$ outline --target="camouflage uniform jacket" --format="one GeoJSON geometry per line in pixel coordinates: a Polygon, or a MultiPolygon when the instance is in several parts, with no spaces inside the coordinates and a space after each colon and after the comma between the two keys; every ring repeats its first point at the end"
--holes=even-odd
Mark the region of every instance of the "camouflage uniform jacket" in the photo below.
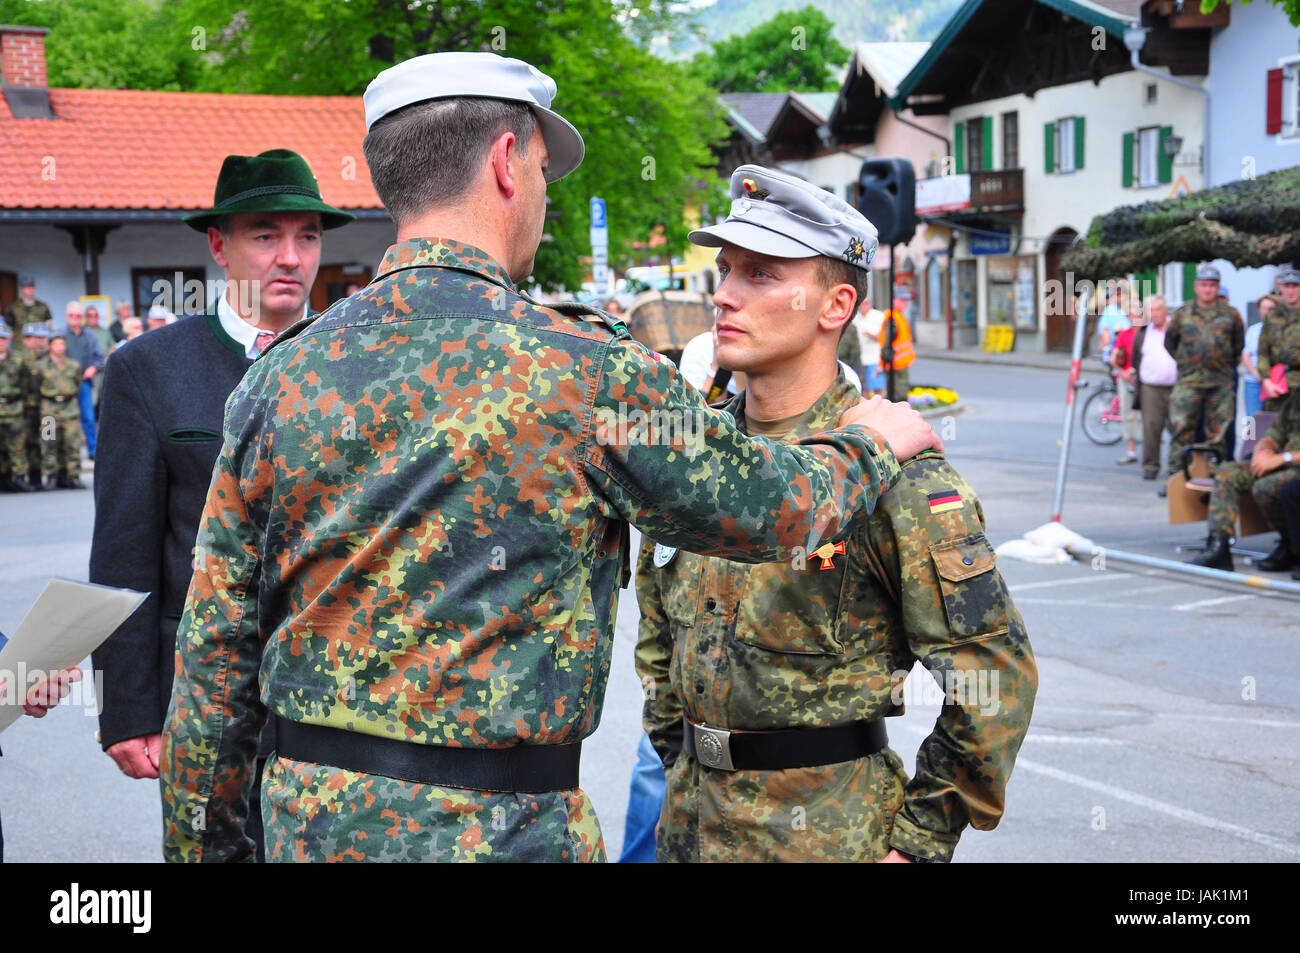
{"type": "Polygon", "coordinates": [[[1272,440],[1276,446],[1278,453],[1291,452],[1300,456],[1300,398],[1296,397],[1300,390],[1295,390],[1284,397],[1282,405],[1265,437],[1272,440]]]}
{"type": "MultiPolygon", "coordinates": [[[[285,719],[432,745],[486,747],[577,742],[598,725],[610,664],[617,592],[631,575],[625,520],[676,546],[753,560],[786,558],[811,538],[843,537],[898,477],[898,464],[874,430],[848,426],[791,448],[745,438],[729,416],[710,411],[669,361],[658,359],[599,311],[546,308],[517,293],[506,271],[484,252],[456,241],[413,239],[391,246],[367,289],[285,332],[255,362],[226,404],[224,440],[199,526],[195,572],[178,632],[177,673],[161,756],[166,858],[191,860],[248,859],[252,844],[242,835],[243,803],[264,706],[285,719]],[[673,418],[698,428],[665,447],[673,418]]],[[[432,842],[457,844],[445,857],[603,857],[600,831],[581,790],[528,797],[559,821],[559,837],[500,832],[452,797],[420,803],[408,784],[374,809],[398,817],[423,840],[387,833],[413,859],[432,842]]],[[[321,802],[370,785],[366,776],[322,766],[321,802]]],[[[513,810],[518,795],[481,793],[472,803],[489,812],[513,810]]],[[[383,834],[365,831],[368,843],[349,842],[350,856],[378,856],[383,834]]]]}
{"type": "MultiPolygon", "coordinates": [[[[792,563],[748,565],[678,551],[662,569],[651,564],[652,543],[642,541],[636,588],[641,617],[636,666],[646,694],[645,725],[658,752],[670,764],[667,800],[659,831],[660,860],[879,860],[891,846],[907,854],[946,862],[966,824],[991,830],[1003,814],[1006,786],[1032,710],[1038,675],[1024,624],[1008,593],[985,535],[982,506],[969,487],[939,453],[928,452],[903,464],[903,476],[848,539],[842,556],[829,548],[792,563]],[[731,772],[700,767],[679,753],[683,710],[694,722],[727,729],[764,730],[830,726],[903,714],[898,681],[918,660],[944,688],[956,673],[983,673],[1000,710],[982,713],[978,692],[952,694],[962,703],[945,706],[917,757],[918,774],[908,783],[897,756],[886,748],[881,765],[888,777],[883,788],[862,782],[871,758],[820,767],[731,772]],[[804,810],[804,825],[791,824],[797,807],[804,810]]],[[[858,397],[842,375],[784,438],[792,442],[830,423],[858,397]]],[[[743,420],[744,394],[728,405],[743,420]]]]}
{"type": "Polygon", "coordinates": [[[0,360],[0,418],[19,418],[23,416],[29,390],[28,379],[28,370],[21,356],[11,351],[6,357],[0,360]]]}
{"type": "Polygon", "coordinates": [[[1262,379],[1267,378],[1272,365],[1280,363],[1286,367],[1286,380],[1290,392],[1300,392],[1300,308],[1290,308],[1280,302],[1265,318],[1259,341],[1258,368],[1262,379]]]}
{"type": "Polygon", "coordinates": [[[83,374],[81,366],[77,361],[65,355],[61,366],[48,355],[34,363],[33,370],[36,381],[36,388],[42,400],[42,413],[50,413],[58,417],[79,418],[79,406],[76,399],[79,393],[83,374]]]}
{"type": "Polygon", "coordinates": [[[53,323],[51,311],[46,303],[38,299],[29,307],[19,297],[11,303],[5,314],[5,319],[9,325],[13,334],[11,348],[21,351],[27,351],[26,345],[21,338],[25,326],[30,323],[39,323],[50,329],[53,323]]]}
{"type": "Polygon", "coordinates": [[[1208,308],[1202,308],[1193,300],[1177,309],[1169,323],[1165,338],[1165,349],[1175,358],[1177,365],[1176,383],[1192,387],[1214,387],[1233,384],[1233,374],[1244,346],[1244,326],[1238,310],[1221,301],[1208,308]]]}

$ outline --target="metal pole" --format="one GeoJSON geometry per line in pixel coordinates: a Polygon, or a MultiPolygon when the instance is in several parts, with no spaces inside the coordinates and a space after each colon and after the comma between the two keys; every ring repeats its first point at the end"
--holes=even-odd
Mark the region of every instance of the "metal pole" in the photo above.
{"type": "Polygon", "coordinates": [[[896,323],[893,316],[894,287],[895,277],[895,259],[896,247],[891,244],[888,277],[888,298],[886,314],[886,330],[885,343],[882,349],[882,357],[887,363],[887,400],[896,401],[895,392],[894,344],[896,332],[896,323]]]}
{"type": "Polygon", "coordinates": [[[1248,588],[1261,589],[1300,596],[1300,583],[1203,567],[1161,558],[1092,546],[1088,547],[1066,547],[1066,551],[1078,559],[1090,559],[1100,556],[1103,560],[1161,569],[1248,588]]]}
{"type": "Polygon", "coordinates": [[[1068,382],[1060,454],[1058,463],[1051,518],[1051,522],[1060,522],[1071,441],[1077,413],[1076,391],[1087,386],[1087,382],[1080,380],[1081,363],[1087,319],[1086,307],[1083,314],[1077,314],[1077,306],[1075,318],[1076,323],[1069,379],[1068,382]]]}

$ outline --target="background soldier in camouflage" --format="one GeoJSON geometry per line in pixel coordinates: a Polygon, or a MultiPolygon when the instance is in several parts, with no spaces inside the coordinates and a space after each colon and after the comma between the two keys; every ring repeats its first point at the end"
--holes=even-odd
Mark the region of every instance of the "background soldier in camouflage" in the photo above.
{"type": "Polygon", "coordinates": [[[41,433],[42,419],[41,406],[42,400],[39,390],[40,379],[37,365],[49,352],[49,330],[41,323],[29,323],[23,330],[24,349],[21,353],[27,376],[27,394],[25,404],[25,451],[28,463],[28,482],[37,490],[44,489],[41,474],[42,446],[41,433]]]}
{"type": "Polygon", "coordinates": [[[83,377],[82,365],[66,355],[67,340],[63,331],[54,331],[49,343],[49,354],[36,363],[34,371],[41,400],[40,408],[42,449],[41,468],[46,489],[61,488],[81,489],[82,485],[79,479],[84,441],[77,398],[83,377]]]}
{"type": "MultiPolygon", "coordinates": [[[[25,334],[26,327],[30,324],[38,324],[46,330],[53,330],[52,314],[47,304],[35,298],[35,279],[29,275],[24,275],[19,278],[19,297],[11,303],[5,313],[5,320],[14,335],[25,334]]],[[[25,338],[18,350],[25,350],[28,346],[25,338]]]]}
{"type": "Polygon", "coordinates": [[[608,316],[582,307],[546,308],[521,295],[514,284],[529,274],[544,225],[546,186],[582,161],[582,138],[549,107],[555,83],[526,64],[485,52],[420,56],[383,72],[367,91],[367,160],[374,184],[397,225],[397,237],[369,286],[323,315],[288,328],[250,369],[227,403],[224,440],[197,539],[196,569],[178,633],[178,664],[161,765],[166,858],[192,861],[248,858],[241,818],[258,728],[268,707],[277,723],[277,757],[267,767],[262,790],[268,860],[603,860],[603,841],[589,800],[576,783],[576,746],[598,724],[610,663],[617,591],[631,576],[626,520],[675,545],[748,559],[786,558],[811,537],[842,537],[898,475],[897,460],[939,442],[913,411],[875,404],[849,410],[844,427],[789,448],[750,440],[608,316]],[[622,422],[654,411],[693,429],[688,433],[644,432],[624,447],[622,422]],[[539,783],[465,783],[482,765],[509,772],[525,761],[547,777],[539,783]]]}
{"type": "Polygon", "coordinates": [[[1170,400],[1170,422],[1171,438],[1168,468],[1171,473],[1181,470],[1183,451],[1194,442],[1198,423],[1204,417],[1205,442],[1216,449],[1222,462],[1231,458],[1225,443],[1225,434],[1235,412],[1234,371],[1244,345],[1244,326],[1238,311],[1218,298],[1220,272],[1211,265],[1202,265],[1194,282],[1195,300],[1180,307],[1171,318],[1165,338],[1165,347],[1177,362],[1178,374],[1170,400]]]}
{"type": "Polygon", "coordinates": [[[1262,405],[1264,410],[1277,411],[1285,401],[1287,393],[1300,392],[1300,269],[1286,268],[1280,274],[1281,294],[1277,305],[1267,315],[1260,335],[1258,364],[1261,380],[1261,396],[1265,398],[1262,405]],[[1280,394],[1269,378],[1273,365],[1284,365],[1287,391],[1280,394]]]}
{"type": "Polygon", "coordinates": [[[1269,431],[1257,444],[1249,463],[1236,462],[1222,466],[1216,472],[1208,516],[1209,541],[1205,552],[1189,561],[1193,564],[1230,571],[1234,569],[1229,542],[1234,533],[1240,510],[1239,493],[1251,493],[1270,526],[1279,531],[1281,538],[1274,550],[1255,565],[1263,571],[1285,571],[1300,563],[1300,540],[1290,539],[1281,494],[1283,489],[1300,477],[1300,405],[1300,399],[1293,395],[1287,399],[1269,431]]]}
{"type": "MultiPolygon", "coordinates": [[[[1002,815],[1006,783],[1029,721],[1038,677],[1027,634],[996,567],[979,500],[941,454],[928,451],[905,463],[901,480],[883,496],[869,520],[838,545],[826,544],[789,563],[746,564],[681,552],[644,540],[636,572],[641,621],[636,665],[646,691],[645,724],[666,766],[668,787],[658,833],[660,861],[948,860],[966,824],[990,830],[1002,815]],[[917,776],[909,783],[900,758],[881,739],[820,758],[807,753],[845,725],[867,737],[867,725],[901,713],[901,678],[918,659],[951,695],[933,734],[920,748],[917,776]],[[705,751],[710,733],[698,727],[728,730],[734,771],[705,751]],[[753,755],[756,742],[771,750],[762,758],[753,755]]],[[[842,322],[850,320],[868,272],[827,255],[809,256],[820,244],[805,225],[819,202],[866,232],[866,220],[829,194],[771,170],[743,165],[733,176],[733,212],[724,224],[691,233],[696,243],[719,246],[719,363],[748,375],[749,387],[725,409],[749,434],[793,444],[832,424],[858,394],[835,369],[834,344],[842,322]],[[748,182],[790,216],[759,218],[741,190],[748,182]],[[798,289],[805,291],[807,310],[791,310],[798,289]],[[774,244],[773,234],[805,245],[774,244]],[[780,258],[758,249],[796,254],[780,258]]]]}
{"type": "Polygon", "coordinates": [[[27,392],[27,369],[21,357],[11,351],[12,335],[6,323],[0,322],[0,489],[15,492],[25,492],[34,489],[27,481],[28,464],[25,446],[25,411],[27,392]]]}

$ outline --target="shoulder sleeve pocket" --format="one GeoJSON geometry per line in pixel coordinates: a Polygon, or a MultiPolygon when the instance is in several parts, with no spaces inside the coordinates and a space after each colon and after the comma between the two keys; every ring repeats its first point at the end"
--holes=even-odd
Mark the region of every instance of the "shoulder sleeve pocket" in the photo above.
{"type": "Polygon", "coordinates": [[[930,551],[939,580],[951,634],[957,638],[968,638],[1001,633],[1009,631],[1007,612],[1008,596],[1003,579],[996,569],[996,555],[983,533],[931,544],[930,551]]]}

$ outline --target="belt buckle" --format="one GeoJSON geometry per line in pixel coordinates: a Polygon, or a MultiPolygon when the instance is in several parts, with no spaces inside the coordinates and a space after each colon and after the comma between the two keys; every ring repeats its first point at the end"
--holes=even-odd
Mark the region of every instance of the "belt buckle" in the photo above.
{"type": "Polygon", "coordinates": [[[707,767],[729,771],[735,770],[730,751],[730,731],[692,723],[692,728],[695,734],[695,746],[697,757],[700,763],[707,767]]]}

